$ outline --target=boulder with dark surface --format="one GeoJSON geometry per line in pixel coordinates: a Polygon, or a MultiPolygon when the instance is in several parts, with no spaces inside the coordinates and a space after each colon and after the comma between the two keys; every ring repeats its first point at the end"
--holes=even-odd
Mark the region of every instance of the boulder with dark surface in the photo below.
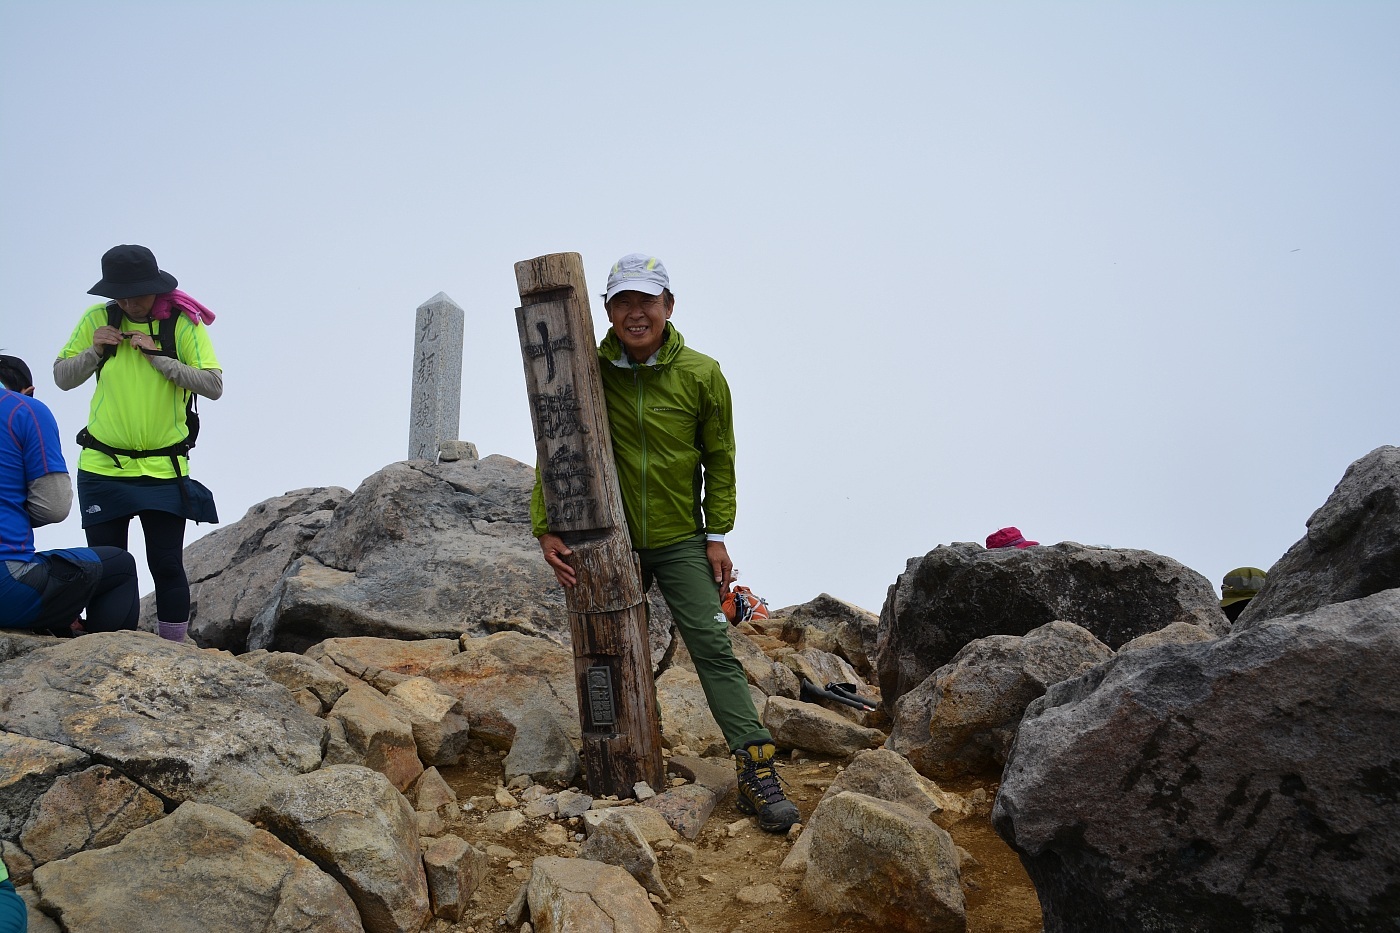
{"type": "Polygon", "coordinates": [[[1400,911],[1400,692],[1394,689],[1400,662],[1400,588],[1265,622],[1208,643],[1168,644],[1122,653],[1081,677],[1055,685],[1028,709],[1009,757],[993,813],[995,829],[1017,850],[1040,895],[1047,933],[1066,931],[1197,933],[1276,930],[1321,931],[1393,930],[1400,911]]]}
{"type": "Polygon", "coordinates": [[[787,607],[774,611],[770,623],[782,623],[781,638],[801,649],[812,648],[838,655],[848,662],[865,678],[872,674],[872,661],[878,636],[879,618],[876,614],[823,593],[806,603],[787,607]]]}
{"type": "Polygon", "coordinates": [[[1275,616],[1308,611],[1329,604],[1359,598],[1400,586],[1400,447],[1383,446],[1352,464],[1325,503],[1307,520],[1305,536],[1292,546],[1270,570],[1262,592],[1252,599],[1235,624],[1244,628],[1275,616]]]}
{"type": "Polygon", "coordinates": [[[1100,548],[1065,542],[1049,546],[987,550],[972,542],[940,546],[923,557],[911,559],[890,590],[882,611],[875,660],[883,701],[887,709],[970,642],[993,634],[1022,635],[1053,620],[1067,621],[1085,628],[1113,650],[1135,637],[1182,621],[1223,635],[1228,625],[1208,579],[1172,559],[1142,550],[1100,548]]]}
{"type": "Polygon", "coordinates": [[[887,747],[905,756],[920,773],[936,779],[950,779],[966,774],[1000,771],[1027,706],[1053,684],[1078,675],[1113,656],[1113,651],[1082,627],[1057,620],[1021,636],[995,635],[974,641],[897,702],[887,747]]]}
{"type": "Polygon", "coordinates": [[[271,600],[253,622],[248,647],[300,651],[327,638],[350,635],[413,639],[480,635],[511,629],[566,644],[568,636],[564,597],[531,534],[529,508],[534,468],[505,456],[491,456],[484,459],[447,462],[407,461],[389,465],[366,479],[309,546],[306,555],[286,571],[271,600]]]}
{"type": "MultiPolygon", "coordinates": [[[[295,490],[254,505],[242,518],[190,543],[184,550],[184,563],[191,589],[190,634],[199,645],[241,652],[246,646],[252,621],[267,603],[280,578],[292,562],[303,555],[315,536],[330,523],[334,510],[350,496],[349,491],[338,486],[295,490]]],[[[141,601],[141,628],[155,632],[155,599],[153,593],[141,601]]]]}

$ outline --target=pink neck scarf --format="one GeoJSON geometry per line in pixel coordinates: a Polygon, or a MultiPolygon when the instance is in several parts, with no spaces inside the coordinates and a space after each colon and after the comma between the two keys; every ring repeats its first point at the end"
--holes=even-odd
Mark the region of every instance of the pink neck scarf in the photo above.
{"type": "Polygon", "coordinates": [[[172,309],[182,310],[193,323],[209,325],[215,321],[215,314],[195,299],[179,289],[168,292],[157,296],[152,307],[152,317],[161,321],[171,316],[172,309]]]}

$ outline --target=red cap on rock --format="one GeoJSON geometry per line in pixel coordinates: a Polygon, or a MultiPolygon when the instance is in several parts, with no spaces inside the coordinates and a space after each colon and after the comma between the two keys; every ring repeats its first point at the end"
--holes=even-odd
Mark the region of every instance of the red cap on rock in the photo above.
{"type": "Polygon", "coordinates": [[[997,530],[986,538],[986,548],[991,549],[1014,547],[1020,549],[1038,545],[1039,542],[1026,540],[1018,528],[1011,526],[997,530]]]}

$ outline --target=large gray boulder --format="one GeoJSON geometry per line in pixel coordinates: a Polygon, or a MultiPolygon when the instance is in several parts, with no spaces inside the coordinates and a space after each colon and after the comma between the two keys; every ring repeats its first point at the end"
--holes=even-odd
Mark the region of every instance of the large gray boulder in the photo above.
{"type": "Polygon", "coordinates": [[[1075,680],[1058,683],[1028,709],[1007,763],[992,816],[996,830],[1017,850],[1039,893],[1047,933],[1066,931],[1201,933],[1278,930],[1319,931],[1393,930],[1400,911],[1400,694],[1400,588],[1269,621],[1209,643],[1171,644],[1124,653],[1075,680]]]}
{"type": "Polygon", "coordinates": [[[864,677],[872,675],[872,661],[878,637],[879,617],[873,613],[822,592],[809,602],[776,610],[772,614],[771,623],[781,623],[781,638],[799,648],[812,648],[838,655],[849,663],[864,677]]]}
{"type": "Polygon", "coordinates": [[[248,646],[298,652],[329,637],[351,635],[412,639],[483,635],[502,630],[519,631],[565,645],[568,633],[563,592],[542,559],[530,529],[529,504],[534,468],[502,455],[434,464],[420,459],[392,464],[367,478],[339,508],[302,557],[288,568],[270,601],[253,621],[248,646]]]}
{"type": "Polygon", "coordinates": [[[217,807],[187,802],[168,817],[131,832],[116,846],[78,854],[37,868],[34,881],[43,912],[61,917],[65,933],[110,933],[114,931],[160,931],[164,933],[290,933],[364,933],[352,899],[336,881],[272,835],[217,807]]]}
{"type": "Polygon", "coordinates": [[[781,865],[783,872],[802,872],[806,870],[810,853],[814,827],[822,820],[829,801],[837,795],[848,791],[899,804],[933,820],[946,829],[971,814],[971,806],[958,795],[944,791],[936,784],[919,774],[903,757],[887,748],[858,752],[845,770],[837,774],[814,809],[805,828],[781,865]]]}
{"type": "Polygon", "coordinates": [[[1026,707],[1055,683],[1078,675],[1113,656],[1113,651],[1079,625],[1056,621],[1033,630],[1024,636],[994,635],[972,642],[895,704],[894,723],[886,746],[904,756],[921,773],[937,780],[1001,770],[1026,707]]]}
{"type": "Polygon", "coordinates": [[[958,859],[950,835],[918,811],[897,803],[845,790],[824,801],[822,816],[809,828],[812,840],[801,894],[817,910],[827,914],[858,915],[870,921],[874,929],[915,933],[962,933],[966,929],[965,902],[959,879],[958,859]]]}
{"type": "Polygon", "coordinates": [[[1236,622],[1236,628],[1246,627],[1276,616],[1307,611],[1333,603],[1359,598],[1400,586],[1400,447],[1382,446],[1351,465],[1323,506],[1308,519],[1306,534],[1275,563],[1260,594],[1252,600],[1236,622]]]}
{"type": "Polygon", "coordinates": [[[585,859],[568,859],[545,855],[534,860],[527,889],[529,912],[535,927],[542,931],[577,931],[581,933],[660,933],[662,923],[640,884],[623,868],[585,859]]]}
{"type": "MultiPolygon", "coordinates": [[[[217,529],[191,543],[184,551],[184,564],[191,588],[190,634],[199,645],[241,652],[246,648],[251,623],[267,603],[280,578],[291,563],[303,555],[315,536],[329,524],[334,510],[350,496],[350,492],[338,486],[295,490],[252,506],[241,520],[217,529]]],[[[152,593],[141,601],[141,629],[155,631],[155,599],[152,593]]]]}
{"type": "Polygon", "coordinates": [[[879,730],[860,725],[837,713],[817,705],[783,697],[769,697],[762,708],[762,719],[779,747],[800,749],[810,752],[841,757],[853,755],[860,751],[878,746],[886,740],[886,735],[879,730]]]}
{"type": "Polygon", "coordinates": [[[367,933],[417,933],[430,918],[430,899],[414,813],[407,800],[380,773],[361,767],[337,765],[283,783],[269,796],[257,816],[270,832],[317,864],[344,886],[357,906],[367,933]]]}
{"type": "Polygon", "coordinates": [[[326,722],[301,709],[290,692],[253,668],[216,653],[198,651],[140,632],[91,634],[0,664],[0,729],[80,750],[170,802],[197,800],[246,814],[269,783],[315,769],[320,766],[327,734],[326,722]]]}
{"type": "Polygon", "coordinates": [[[472,736],[500,748],[510,748],[517,727],[529,710],[540,709],[551,713],[572,741],[581,742],[573,653],[569,649],[540,638],[534,638],[515,632],[503,632],[485,637],[460,639],[460,651],[422,671],[423,675],[460,700],[460,711],[469,719],[472,736]]]}
{"type": "Polygon", "coordinates": [[[1100,548],[1065,542],[1048,546],[988,550],[972,542],[940,546],[923,557],[911,559],[890,590],[881,614],[875,661],[884,705],[891,710],[896,700],[954,657],[968,642],[994,634],[1021,635],[1052,621],[1061,620],[1082,626],[1114,650],[1136,636],[1156,631],[1176,622],[1190,622],[1222,635],[1229,627],[1208,579],[1172,559],[1142,550],[1100,548]]]}

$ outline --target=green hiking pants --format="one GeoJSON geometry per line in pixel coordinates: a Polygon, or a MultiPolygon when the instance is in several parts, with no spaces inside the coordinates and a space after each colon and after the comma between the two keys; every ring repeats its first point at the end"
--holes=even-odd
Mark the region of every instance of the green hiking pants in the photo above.
{"type": "Polygon", "coordinates": [[[706,557],[706,539],[703,534],[666,547],[638,550],[644,591],[649,590],[654,580],[658,584],[692,659],[710,709],[731,750],[753,743],[772,742],[771,735],[758,718],[744,670],[734,654],[712,569],[706,557]]]}

